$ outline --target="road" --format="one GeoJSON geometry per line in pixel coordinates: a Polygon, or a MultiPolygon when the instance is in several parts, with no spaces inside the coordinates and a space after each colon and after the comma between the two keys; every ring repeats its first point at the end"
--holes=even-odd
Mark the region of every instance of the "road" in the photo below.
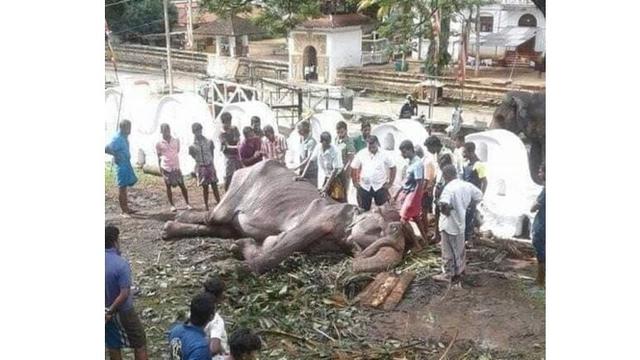
{"type": "MultiPolygon", "coordinates": [[[[396,118],[404,101],[404,98],[392,95],[381,97],[380,95],[374,96],[360,96],[356,93],[353,104],[353,112],[360,112],[370,114],[375,114],[393,117],[396,118]]],[[[154,88],[161,88],[164,82],[164,76],[162,70],[133,70],[118,71],[118,76],[121,83],[133,83],[134,81],[145,80],[154,88]]],[[[472,124],[475,122],[483,123],[488,125],[491,119],[494,109],[492,106],[466,105],[463,108],[463,118],[465,124],[472,124]]],[[[174,73],[174,86],[184,91],[195,92],[200,81],[195,75],[183,73],[174,73]]],[[[433,108],[434,119],[438,120],[449,121],[453,110],[452,106],[437,106],[433,108]]],[[[105,69],[105,81],[114,81],[115,77],[115,73],[109,65],[105,69]]],[[[428,106],[419,106],[419,113],[428,114],[428,106]]]]}

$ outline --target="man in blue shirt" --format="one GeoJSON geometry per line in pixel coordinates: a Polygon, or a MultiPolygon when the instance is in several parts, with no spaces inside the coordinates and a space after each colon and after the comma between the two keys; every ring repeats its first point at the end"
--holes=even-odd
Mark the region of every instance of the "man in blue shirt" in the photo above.
{"type": "Polygon", "coordinates": [[[211,360],[212,356],[209,348],[208,339],[204,330],[208,322],[212,320],[215,313],[215,300],[212,295],[205,293],[200,293],[193,298],[190,305],[190,316],[189,321],[183,324],[177,324],[170,329],[169,339],[171,360],[211,360]]]}
{"type": "Polygon", "coordinates": [[[120,255],[118,237],[119,239],[119,229],[114,226],[105,226],[105,341],[111,360],[122,360],[121,348],[126,347],[133,348],[136,360],[148,360],[146,349],[146,338],[144,330],[133,306],[133,299],[130,294],[131,280],[131,270],[129,264],[120,255]]]}
{"type": "Polygon", "coordinates": [[[122,120],[119,125],[119,132],[105,148],[105,152],[113,156],[116,167],[116,179],[119,190],[119,202],[123,216],[127,217],[134,212],[130,209],[128,205],[127,188],[132,186],[137,182],[137,178],[132,167],[130,159],[130,154],[128,137],[131,132],[131,122],[127,120],[122,120]]]}
{"type": "MultiPolygon", "coordinates": [[[[532,225],[532,242],[535,249],[538,262],[538,273],[536,281],[539,287],[544,288],[545,286],[545,276],[546,244],[545,221],[546,213],[545,188],[544,186],[531,210],[533,212],[537,212],[532,225]]],[[[544,182],[546,177],[545,165],[544,163],[540,165],[538,173],[539,178],[544,182]]]]}

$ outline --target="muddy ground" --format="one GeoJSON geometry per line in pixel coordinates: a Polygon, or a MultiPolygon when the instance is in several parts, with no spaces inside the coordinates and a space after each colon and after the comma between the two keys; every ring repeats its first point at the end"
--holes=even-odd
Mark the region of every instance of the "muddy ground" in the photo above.
{"type": "MultiPolygon", "coordinates": [[[[136,288],[135,306],[145,326],[151,359],[166,359],[166,331],[173,322],[184,317],[187,312],[190,297],[200,291],[202,280],[216,271],[227,283],[226,299],[219,310],[226,322],[229,335],[240,326],[246,326],[261,332],[265,345],[258,357],[262,359],[439,359],[445,354],[447,359],[544,359],[545,343],[545,308],[544,292],[534,287],[535,259],[511,259],[499,250],[481,247],[468,251],[469,275],[462,289],[449,289],[431,280],[429,276],[438,272],[440,251],[433,248],[409,254],[397,270],[417,273],[403,300],[393,312],[359,308],[348,301],[371,280],[371,276],[350,273],[350,259],[339,254],[315,257],[294,256],[276,270],[260,277],[239,273],[232,269],[229,248],[233,241],[211,238],[200,238],[166,242],[158,239],[163,223],[174,216],[169,210],[161,178],[139,173],[140,180],[130,192],[131,207],[140,211],[135,217],[128,219],[120,218],[112,167],[108,163],[105,173],[105,221],[121,228],[121,250],[131,264],[136,288]]],[[[203,210],[201,191],[192,178],[186,181],[194,208],[203,210]]],[[[173,194],[179,209],[185,206],[176,188],[173,194]]],[[[133,359],[131,351],[125,351],[125,358],[133,359]]]]}

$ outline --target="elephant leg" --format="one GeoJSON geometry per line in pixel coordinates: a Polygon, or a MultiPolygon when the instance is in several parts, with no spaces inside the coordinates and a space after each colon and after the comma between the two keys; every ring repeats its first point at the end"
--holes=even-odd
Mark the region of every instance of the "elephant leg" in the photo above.
{"type": "Polygon", "coordinates": [[[175,221],[178,222],[188,224],[198,224],[203,225],[207,223],[208,212],[192,211],[184,211],[179,213],[176,217],[175,221]]]}
{"type": "Polygon", "coordinates": [[[543,160],[543,144],[539,141],[532,141],[530,150],[529,155],[529,161],[531,177],[536,183],[540,184],[541,180],[538,175],[538,171],[541,164],[543,160]]]}
{"type": "Polygon", "coordinates": [[[402,253],[389,246],[384,246],[379,248],[373,256],[367,257],[358,257],[353,259],[352,266],[352,270],[355,272],[376,272],[385,271],[391,268],[397,264],[402,260],[402,253]]]}
{"type": "Polygon", "coordinates": [[[236,237],[237,233],[233,228],[227,225],[206,225],[183,223],[175,221],[168,221],[164,226],[160,237],[164,240],[195,237],[208,237],[231,238],[236,237]]]}
{"type": "Polygon", "coordinates": [[[332,229],[324,223],[311,223],[307,220],[306,224],[297,227],[290,231],[284,232],[277,236],[272,236],[267,239],[267,247],[257,247],[243,251],[247,265],[253,271],[259,274],[265,273],[276,266],[292,254],[296,252],[301,252],[327,235],[331,233],[332,229]]]}

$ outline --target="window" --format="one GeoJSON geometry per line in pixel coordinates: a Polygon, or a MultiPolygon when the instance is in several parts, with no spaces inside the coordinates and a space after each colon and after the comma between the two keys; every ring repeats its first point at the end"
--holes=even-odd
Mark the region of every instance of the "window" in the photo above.
{"type": "Polygon", "coordinates": [[[491,16],[480,16],[480,32],[493,32],[493,17],[491,16]]]}
{"type": "Polygon", "coordinates": [[[536,19],[533,15],[529,14],[526,14],[521,17],[520,18],[518,22],[518,26],[525,27],[536,27],[537,23],[536,19]]]}

